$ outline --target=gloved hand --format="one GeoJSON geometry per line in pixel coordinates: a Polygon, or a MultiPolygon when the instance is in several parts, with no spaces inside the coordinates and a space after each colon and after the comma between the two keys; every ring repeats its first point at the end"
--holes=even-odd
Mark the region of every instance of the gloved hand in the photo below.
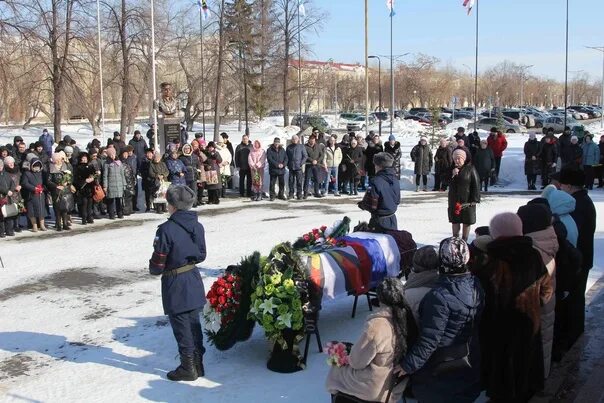
{"type": "Polygon", "coordinates": [[[557,166],[556,163],[552,163],[551,167],[554,168],[557,166]]]}

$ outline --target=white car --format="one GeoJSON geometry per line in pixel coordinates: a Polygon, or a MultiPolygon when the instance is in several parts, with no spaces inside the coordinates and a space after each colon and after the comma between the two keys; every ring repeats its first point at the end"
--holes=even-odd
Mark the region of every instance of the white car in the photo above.
{"type": "Polygon", "coordinates": [[[568,111],[575,119],[580,120],[589,119],[589,115],[587,113],[578,111],[572,109],[568,109],[568,111]]]}

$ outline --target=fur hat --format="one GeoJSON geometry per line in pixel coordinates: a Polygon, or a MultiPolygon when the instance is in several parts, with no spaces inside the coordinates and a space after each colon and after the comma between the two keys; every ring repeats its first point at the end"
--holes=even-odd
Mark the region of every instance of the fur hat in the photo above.
{"type": "Polygon", "coordinates": [[[214,141],[210,141],[209,143],[208,141],[206,148],[210,148],[211,147],[215,149],[216,147],[216,143],[214,141]]]}
{"type": "Polygon", "coordinates": [[[168,189],[166,193],[166,198],[167,202],[178,210],[189,210],[193,206],[196,196],[193,190],[188,187],[184,185],[171,185],[168,189]]]}
{"type": "Polygon", "coordinates": [[[494,239],[505,237],[523,236],[523,226],[521,218],[517,214],[508,212],[495,215],[491,220],[489,225],[491,237],[494,239]]]}
{"type": "Polygon", "coordinates": [[[394,158],[388,153],[384,152],[380,152],[376,154],[375,154],[373,158],[373,164],[382,168],[388,168],[393,166],[394,162],[394,158]]]}
{"type": "Polygon", "coordinates": [[[67,146],[64,148],[64,152],[67,154],[73,154],[74,150],[73,151],[73,147],[69,146],[67,146]]]}
{"type": "Polygon", "coordinates": [[[523,233],[526,234],[532,233],[544,230],[552,224],[552,213],[548,206],[544,204],[531,204],[529,205],[521,206],[517,213],[522,222],[523,228],[523,233]]]}
{"type": "Polygon", "coordinates": [[[455,149],[452,154],[452,158],[454,159],[457,157],[455,156],[459,156],[464,160],[462,161],[466,161],[467,157],[467,153],[462,149],[455,149]]]}
{"type": "Polygon", "coordinates": [[[565,168],[560,171],[559,183],[579,187],[583,187],[585,183],[585,175],[582,170],[569,168],[565,168]]]}
{"type": "Polygon", "coordinates": [[[436,251],[433,246],[428,245],[420,248],[415,252],[413,259],[413,271],[417,273],[425,271],[437,270],[439,265],[439,259],[436,251]]]}
{"type": "Polygon", "coordinates": [[[467,272],[466,266],[470,258],[470,253],[468,245],[464,240],[458,237],[449,237],[440,242],[439,255],[440,265],[439,269],[442,274],[455,274],[467,272]]]}

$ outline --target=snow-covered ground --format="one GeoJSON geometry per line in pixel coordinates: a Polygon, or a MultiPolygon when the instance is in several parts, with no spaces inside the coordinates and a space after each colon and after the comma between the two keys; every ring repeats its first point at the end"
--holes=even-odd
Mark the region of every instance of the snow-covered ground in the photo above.
{"type": "MultiPolygon", "coordinates": [[[[156,226],[166,218],[153,214],[138,214],[127,220],[108,224],[102,220],[85,228],[75,225],[76,231],[59,235],[51,231],[37,236],[27,235],[14,239],[0,241],[0,255],[6,268],[0,270],[0,400],[19,402],[123,402],[138,401],[181,402],[316,402],[330,399],[323,385],[329,367],[312,340],[307,370],[287,375],[272,373],[265,368],[269,347],[258,325],[251,339],[223,353],[209,346],[205,357],[206,377],[190,383],[174,383],[166,380],[165,373],[177,366],[176,347],[167,318],[162,314],[159,279],[149,276],[146,270],[156,226]]],[[[224,268],[256,250],[265,254],[277,243],[295,238],[310,229],[349,216],[354,224],[369,217],[355,206],[358,198],[330,198],[318,201],[258,203],[229,199],[216,206],[200,208],[200,220],[206,228],[208,259],[203,264],[206,290],[213,281],[214,269],[224,268]]],[[[394,127],[403,147],[403,200],[397,214],[399,226],[411,232],[418,243],[435,245],[451,232],[446,216],[445,194],[411,192],[412,167],[408,155],[411,148],[418,140],[417,131],[405,123],[394,127]]],[[[532,197],[511,191],[525,189],[521,155],[526,136],[512,135],[503,161],[501,178],[509,185],[485,197],[478,208],[478,225],[487,225],[492,215],[505,211],[514,211],[532,197]]],[[[323,343],[333,340],[355,341],[362,329],[367,310],[366,304],[361,300],[356,318],[351,320],[352,297],[324,303],[319,324],[323,343]]],[[[590,275],[589,287],[602,275],[604,268],[604,215],[599,215],[597,225],[595,266],[590,275]]],[[[252,127],[252,136],[267,144],[276,136],[289,136],[288,130],[263,122],[252,127]]],[[[24,131],[1,132],[0,143],[11,141],[13,135],[21,135],[30,141],[39,135],[39,129],[24,131]]],[[[90,132],[84,125],[66,131],[83,145],[89,140],[90,132]]],[[[591,194],[599,212],[604,205],[604,192],[595,189],[591,194]]],[[[235,127],[225,127],[236,144],[238,136],[235,127]]],[[[447,130],[452,133],[457,123],[447,130]]]]}

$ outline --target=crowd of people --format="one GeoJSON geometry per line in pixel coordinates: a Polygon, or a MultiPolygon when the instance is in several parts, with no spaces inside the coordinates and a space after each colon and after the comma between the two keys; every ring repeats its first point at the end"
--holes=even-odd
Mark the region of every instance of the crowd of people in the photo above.
{"type": "Polygon", "coordinates": [[[444,239],[437,250],[432,246],[423,246],[414,253],[412,270],[404,283],[394,278],[387,279],[376,288],[381,310],[369,316],[365,328],[349,353],[349,365],[331,368],[325,385],[335,401],[387,401],[388,391],[392,392],[390,402],[398,401],[402,393],[410,393],[420,402],[474,402],[483,391],[492,402],[527,402],[542,389],[554,362],[559,361],[584,331],[586,281],[593,264],[596,211],[585,187],[585,172],[575,167],[566,167],[551,178],[553,183],[546,187],[541,195],[515,211],[496,214],[487,226],[475,228],[476,238],[469,244],[458,236],[444,239]]]}

